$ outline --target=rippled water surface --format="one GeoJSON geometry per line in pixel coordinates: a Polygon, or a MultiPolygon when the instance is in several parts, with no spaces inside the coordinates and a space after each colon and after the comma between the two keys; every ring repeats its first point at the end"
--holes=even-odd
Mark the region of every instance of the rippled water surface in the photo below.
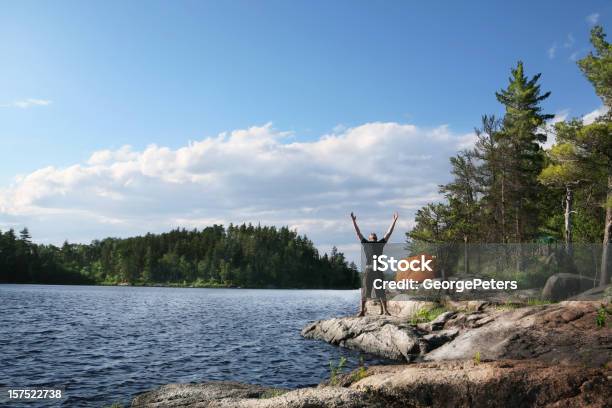
{"type": "MultiPolygon", "coordinates": [[[[200,382],[212,380],[230,380],[286,387],[295,387],[315,384],[329,376],[329,361],[347,357],[351,366],[355,366],[360,358],[372,363],[373,359],[317,341],[302,339],[298,332],[309,321],[357,312],[359,291],[211,289],[24,285],[0,285],[0,387],[21,387],[57,384],[66,387],[67,399],[62,400],[62,407],[101,407],[116,402],[128,404],[134,395],[162,384],[180,382],[200,382]]],[[[21,406],[36,406],[40,404],[27,403],[21,406]]]]}

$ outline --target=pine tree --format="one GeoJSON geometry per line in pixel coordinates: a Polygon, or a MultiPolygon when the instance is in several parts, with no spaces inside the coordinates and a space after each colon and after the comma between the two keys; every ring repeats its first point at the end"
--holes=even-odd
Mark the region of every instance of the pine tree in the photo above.
{"type": "Polygon", "coordinates": [[[612,100],[612,45],[606,41],[602,26],[594,26],[591,32],[591,42],[595,51],[579,61],[578,65],[586,77],[593,85],[597,94],[602,100],[607,111],[598,121],[581,129],[577,134],[577,143],[579,147],[590,153],[595,161],[606,173],[606,197],[603,204],[605,208],[604,233],[601,266],[600,285],[608,284],[608,268],[610,256],[610,243],[612,232],[612,122],[611,112],[612,100]]]}
{"type": "Polygon", "coordinates": [[[482,118],[482,124],[480,128],[475,129],[477,140],[473,154],[478,163],[476,170],[476,182],[477,194],[481,196],[479,205],[480,209],[479,219],[481,242],[500,243],[508,242],[507,225],[507,200],[506,195],[507,173],[505,157],[509,154],[499,142],[501,131],[501,121],[493,115],[489,116],[485,115],[482,118]]]}
{"type": "Polygon", "coordinates": [[[607,110],[607,112],[602,119],[609,121],[612,114],[610,107],[612,107],[612,45],[606,41],[606,35],[603,30],[602,26],[597,25],[592,28],[590,40],[595,50],[585,57],[577,62],[578,66],[594,87],[596,93],[602,100],[607,110]]]}
{"type": "Polygon", "coordinates": [[[571,125],[561,122],[556,125],[556,132],[557,136],[556,143],[548,152],[549,163],[543,170],[539,176],[539,181],[545,185],[563,189],[565,194],[564,201],[564,238],[568,255],[572,255],[573,229],[574,197],[575,191],[580,184],[588,180],[589,176],[582,165],[578,153],[577,148],[573,142],[577,123],[571,125]]]}
{"type": "Polygon", "coordinates": [[[555,116],[542,113],[541,102],[550,96],[550,92],[542,93],[538,82],[542,74],[536,74],[530,80],[525,76],[523,63],[519,61],[516,68],[512,69],[508,87],[496,93],[497,100],[505,106],[505,113],[500,134],[499,143],[509,154],[505,157],[507,172],[506,182],[507,190],[503,192],[509,204],[508,208],[510,212],[513,225],[513,241],[519,243],[535,237],[540,220],[538,203],[540,198],[540,191],[541,187],[537,179],[543,167],[544,156],[540,144],[546,141],[546,135],[541,131],[546,121],[555,116]]]}
{"type": "Polygon", "coordinates": [[[23,228],[20,232],[20,240],[25,243],[28,244],[32,243],[31,242],[31,236],[29,232],[28,228],[23,228]]]}
{"type": "Polygon", "coordinates": [[[150,245],[146,250],[144,260],[144,266],[142,275],[142,279],[146,282],[152,282],[154,281],[153,272],[153,267],[152,263],[153,263],[151,246],[150,248],[150,245]]]}

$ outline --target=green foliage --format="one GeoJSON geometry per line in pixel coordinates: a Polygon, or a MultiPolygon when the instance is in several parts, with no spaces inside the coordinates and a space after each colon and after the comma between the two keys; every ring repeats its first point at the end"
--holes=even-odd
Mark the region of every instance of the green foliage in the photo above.
{"type": "Polygon", "coordinates": [[[602,328],[606,326],[607,316],[610,312],[606,307],[606,306],[602,304],[598,309],[597,312],[595,320],[596,325],[598,328],[602,328]]]}
{"type": "Polygon", "coordinates": [[[352,378],[352,382],[356,382],[368,376],[367,369],[364,364],[363,357],[360,357],[358,369],[353,373],[352,378]]]}
{"type": "Polygon", "coordinates": [[[450,223],[448,222],[450,215],[450,210],[449,206],[441,203],[430,203],[417,211],[415,217],[416,226],[410,233],[409,237],[414,240],[432,243],[446,242],[453,237],[450,228],[450,223]]]}
{"type": "MultiPolygon", "coordinates": [[[[553,116],[543,112],[542,104],[551,94],[540,89],[540,73],[530,77],[526,75],[523,63],[519,62],[512,70],[507,87],[496,93],[497,100],[504,106],[504,117],[483,116],[480,128],[476,129],[477,138],[474,149],[461,152],[450,159],[452,181],[439,187],[445,200],[435,203],[429,203],[417,211],[414,228],[406,234],[408,249],[414,253],[425,252],[437,256],[437,267],[444,278],[461,269],[470,275],[470,244],[479,243],[520,244],[513,256],[516,260],[515,265],[495,265],[490,275],[500,277],[505,274],[518,281],[521,288],[540,287],[549,275],[550,268],[538,262],[524,264],[523,243],[540,242],[552,243],[558,240],[574,243],[603,242],[605,227],[612,219],[612,109],[612,45],[606,41],[602,26],[595,26],[590,34],[594,51],[577,63],[604,102],[607,112],[590,124],[584,124],[582,119],[559,122],[552,127],[546,123],[553,116]],[[541,148],[549,131],[556,135],[555,144],[546,152],[541,148]]],[[[588,261],[591,270],[605,270],[605,251],[601,251],[601,266],[594,266],[595,253],[588,261]]],[[[478,254],[479,273],[492,265],[482,265],[478,254]]],[[[573,250],[568,244],[565,249],[570,256],[573,250]]],[[[601,275],[601,282],[607,281],[604,271],[601,275]]]]}
{"type": "Polygon", "coordinates": [[[271,390],[267,390],[259,396],[259,399],[265,399],[274,398],[282,395],[288,392],[288,390],[278,389],[269,389],[271,390]]]}
{"type": "Polygon", "coordinates": [[[418,310],[410,319],[410,323],[414,325],[420,323],[429,322],[433,320],[443,313],[447,311],[447,309],[441,306],[437,306],[432,308],[424,307],[418,310]]]}
{"type": "Polygon", "coordinates": [[[587,176],[580,173],[582,169],[578,164],[576,157],[576,147],[570,143],[562,142],[556,144],[550,149],[548,153],[550,160],[548,165],[543,169],[538,178],[541,183],[558,187],[565,187],[577,184],[587,176]]]}
{"type": "Polygon", "coordinates": [[[479,365],[481,362],[481,353],[478,351],[476,351],[473,358],[474,364],[479,365]]]}
{"type": "Polygon", "coordinates": [[[539,82],[541,73],[529,78],[525,76],[523,63],[519,61],[516,68],[512,69],[508,87],[496,93],[498,101],[504,105],[505,113],[497,139],[497,147],[502,155],[500,159],[501,165],[499,177],[503,183],[503,197],[497,197],[505,202],[503,218],[506,242],[522,242],[527,239],[532,239],[537,235],[540,209],[538,203],[541,197],[541,187],[537,179],[542,169],[545,157],[539,143],[546,142],[546,136],[541,129],[546,121],[554,116],[542,113],[541,103],[550,96],[550,92],[541,93],[539,82]]]}
{"type": "Polygon", "coordinates": [[[358,273],[354,264],[348,265],[344,256],[335,248],[328,254],[320,255],[310,240],[285,227],[281,228],[244,225],[224,228],[217,225],[200,230],[177,229],[167,233],[155,234],[123,239],[109,238],[94,241],[89,245],[64,243],[61,248],[50,245],[38,245],[30,243],[29,232],[24,229],[18,239],[12,229],[0,234],[0,282],[21,283],[96,283],[108,285],[122,284],[209,287],[240,286],[245,287],[314,288],[354,288],[359,286],[358,273]]]}
{"type": "Polygon", "coordinates": [[[336,364],[332,361],[329,362],[330,372],[330,377],[329,384],[332,385],[337,385],[338,381],[338,377],[342,372],[345,366],[347,360],[346,358],[342,356],[339,360],[337,364],[336,364]]]}
{"type": "Polygon", "coordinates": [[[533,298],[529,298],[526,303],[529,306],[541,306],[550,304],[555,303],[552,301],[543,299],[533,298]]]}
{"type": "Polygon", "coordinates": [[[606,41],[602,26],[597,25],[592,28],[591,33],[591,42],[594,48],[594,52],[589,53],[586,57],[578,61],[578,65],[587,78],[593,85],[597,94],[603,101],[605,106],[609,107],[612,106],[612,45],[606,41]]]}
{"type": "MultiPolygon", "coordinates": [[[[552,267],[545,264],[544,259],[537,259],[539,260],[534,260],[529,264],[525,266],[523,270],[519,271],[514,270],[510,271],[505,271],[504,275],[517,281],[518,286],[521,288],[540,288],[544,286],[551,274],[552,267]]],[[[561,266],[557,269],[560,270],[561,266]]]]}
{"type": "Polygon", "coordinates": [[[591,164],[591,169],[598,171],[606,176],[604,197],[601,201],[605,212],[605,219],[603,224],[604,247],[602,251],[600,284],[605,286],[609,281],[608,268],[610,257],[608,246],[610,241],[610,228],[612,228],[612,111],[612,45],[605,40],[605,36],[602,26],[594,26],[591,32],[591,43],[595,51],[577,62],[586,77],[594,87],[596,93],[602,100],[607,111],[597,119],[595,123],[583,127],[576,133],[575,144],[584,150],[589,159],[585,164],[591,164]]]}
{"type": "Polygon", "coordinates": [[[496,305],[495,308],[496,310],[505,311],[514,310],[522,307],[522,305],[518,303],[506,302],[505,303],[496,305]]]}
{"type": "Polygon", "coordinates": [[[529,306],[540,306],[547,305],[553,303],[552,301],[535,298],[529,298],[523,303],[518,303],[508,302],[501,304],[495,306],[495,309],[505,311],[518,309],[529,306]]]}
{"type": "Polygon", "coordinates": [[[450,160],[452,168],[453,181],[440,187],[440,192],[444,194],[446,202],[428,204],[417,212],[415,219],[416,225],[408,234],[408,241],[435,242],[522,242],[537,237],[543,198],[546,193],[538,181],[545,159],[540,143],[546,141],[546,136],[541,130],[544,124],[552,115],[542,113],[541,104],[551,93],[541,93],[539,82],[540,73],[530,78],[525,75],[523,65],[520,61],[512,71],[508,87],[496,93],[498,101],[505,106],[505,115],[501,120],[491,116],[483,116],[481,129],[477,129],[477,141],[474,150],[461,152],[450,160]]]}
{"type": "Polygon", "coordinates": [[[557,137],[557,142],[551,149],[549,153],[553,165],[559,166],[561,170],[551,171],[552,175],[542,174],[542,180],[551,183],[564,184],[571,183],[575,184],[580,181],[587,182],[588,185],[594,185],[600,188],[595,193],[602,197],[598,200],[604,201],[605,196],[601,196],[606,179],[611,170],[612,162],[612,139],[610,135],[612,131],[612,123],[604,121],[584,125],[580,119],[566,122],[560,122],[555,125],[555,130],[557,137]]]}

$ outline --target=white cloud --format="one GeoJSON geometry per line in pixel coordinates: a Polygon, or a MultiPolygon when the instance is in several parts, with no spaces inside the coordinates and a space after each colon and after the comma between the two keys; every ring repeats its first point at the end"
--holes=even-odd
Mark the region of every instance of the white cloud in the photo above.
{"type": "Polygon", "coordinates": [[[133,152],[131,146],[127,145],[123,145],[120,149],[114,151],[110,150],[103,150],[94,152],[90,157],[87,163],[91,165],[101,165],[110,161],[123,162],[135,159],[137,158],[137,153],[133,152]]]}
{"type": "MultiPolygon", "coordinates": [[[[547,134],[547,141],[541,146],[546,149],[552,147],[556,141],[554,129],[554,125],[559,122],[566,121],[570,116],[570,109],[564,109],[554,114],[556,116],[547,122],[545,130],[547,134]]],[[[592,123],[600,116],[604,114],[608,111],[608,108],[603,105],[593,111],[586,114],[582,116],[582,122],[587,125],[592,123]]]]}
{"type": "MultiPolygon", "coordinates": [[[[562,48],[569,50],[573,49],[576,43],[576,40],[572,33],[569,33],[566,38],[562,44],[562,48]]],[[[556,41],[548,48],[547,53],[549,59],[554,59],[557,55],[560,48],[556,41]]],[[[576,60],[581,53],[586,50],[583,49],[572,52],[569,58],[574,61],[576,60]]]]}
{"type": "Polygon", "coordinates": [[[608,108],[602,105],[602,106],[587,114],[583,116],[583,122],[586,124],[590,124],[594,122],[597,118],[607,113],[608,109],[608,108]]]}
{"type": "Polygon", "coordinates": [[[548,149],[553,146],[556,140],[554,132],[554,125],[559,122],[565,121],[569,117],[570,109],[564,109],[555,113],[554,117],[547,122],[544,130],[547,135],[547,141],[541,145],[544,149],[548,149]]]}
{"type": "Polygon", "coordinates": [[[555,113],[554,117],[551,119],[549,123],[553,125],[556,123],[564,121],[568,118],[570,111],[569,109],[563,109],[555,113]]]}
{"type": "Polygon", "coordinates": [[[592,13],[586,17],[587,22],[592,25],[594,25],[598,23],[600,16],[600,14],[598,13],[592,13]]]}
{"type": "Polygon", "coordinates": [[[45,167],[16,179],[12,185],[0,190],[0,228],[18,223],[29,226],[35,238],[57,243],[65,239],[83,241],[106,236],[129,236],[151,231],[161,231],[178,226],[201,227],[214,223],[245,222],[290,226],[309,236],[321,248],[352,244],[355,237],[347,214],[355,210],[364,230],[384,232],[393,210],[399,210],[402,218],[394,240],[402,242],[416,210],[425,203],[438,198],[437,185],[449,179],[448,158],[458,150],[470,146],[475,138],[473,134],[457,135],[444,126],[428,129],[408,124],[375,122],[351,128],[340,128],[313,141],[298,142],[288,136],[293,134],[274,129],[271,124],[234,131],[192,142],[177,149],[154,145],[138,151],[128,146],[94,152],[88,161],[63,168],[45,167]]]}
{"type": "Polygon", "coordinates": [[[25,109],[38,106],[49,106],[52,102],[51,100],[41,99],[37,99],[29,98],[29,99],[14,101],[10,103],[0,104],[0,107],[5,108],[16,108],[25,109]]]}

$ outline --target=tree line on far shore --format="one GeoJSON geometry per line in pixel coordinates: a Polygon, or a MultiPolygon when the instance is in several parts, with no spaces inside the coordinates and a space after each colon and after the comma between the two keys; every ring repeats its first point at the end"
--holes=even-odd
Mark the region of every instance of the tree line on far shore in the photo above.
{"type": "Polygon", "coordinates": [[[348,264],[343,254],[334,247],[329,254],[320,255],[310,240],[285,227],[280,228],[248,225],[235,226],[230,224],[227,228],[217,225],[198,230],[175,229],[169,232],[122,239],[114,238],[93,241],[89,244],[72,244],[65,242],[61,247],[33,243],[28,230],[24,229],[17,235],[14,230],[0,231],[0,283],[97,284],[119,284],[123,283],[149,285],[162,284],[203,287],[306,288],[359,288],[359,276],[355,263],[348,264]]]}
{"type": "Polygon", "coordinates": [[[416,225],[407,235],[408,243],[456,243],[465,247],[464,260],[467,266],[469,244],[492,243],[516,244],[540,242],[563,242],[569,255],[575,243],[603,243],[599,265],[600,284],[607,284],[610,278],[606,272],[610,269],[610,237],[612,233],[612,93],[612,44],[608,43],[602,27],[596,25],[591,32],[591,43],[594,50],[576,63],[603,102],[604,111],[593,123],[586,123],[580,118],[548,124],[554,116],[543,112],[541,104],[551,93],[540,90],[540,74],[528,78],[521,61],[511,71],[508,86],[495,94],[506,111],[502,117],[483,115],[481,126],[476,129],[477,141],[473,149],[462,151],[451,159],[453,181],[439,187],[445,198],[443,202],[429,203],[418,211],[415,219],[416,225]],[[548,137],[555,137],[551,148],[542,148],[548,137]]]}

